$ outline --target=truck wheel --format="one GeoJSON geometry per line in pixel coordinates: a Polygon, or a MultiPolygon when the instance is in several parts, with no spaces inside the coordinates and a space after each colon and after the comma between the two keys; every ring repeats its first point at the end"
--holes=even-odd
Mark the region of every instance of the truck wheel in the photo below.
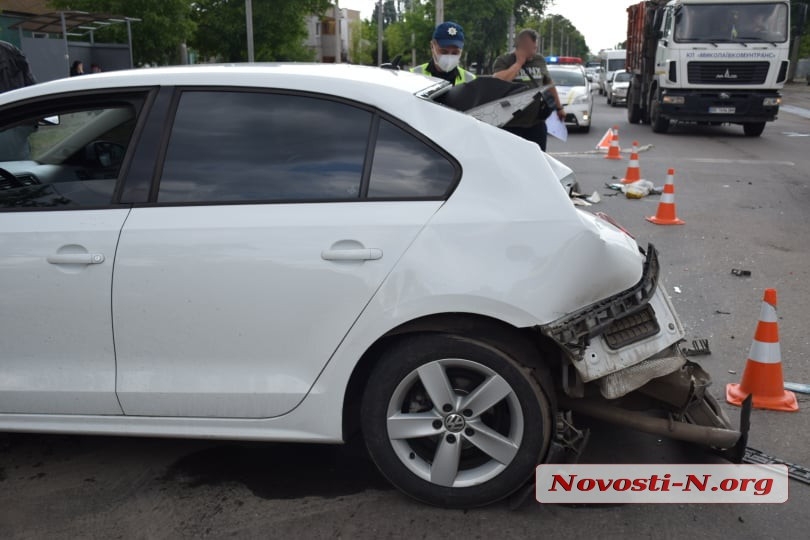
{"type": "Polygon", "coordinates": [[[766,124],[765,122],[753,122],[743,124],[743,128],[745,136],[752,137],[756,137],[760,136],[763,132],[766,124]]]}
{"type": "Polygon", "coordinates": [[[662,116],[660,112],[660,107],[657,99],[653,98],[650,103],[650,123],[651,123],[653,132],[658,133],[666,133],[669,128],[670,122],[668,118],[662,116]]]}
{"type": "Polygon", "coordinates": [[[632,124],[638,124],[641,120],[641,111],[640,107],[636,102],[630,103],[628,101],[627,112],[628,122],[632,124]]]}
{"type": "Polygon", "coordinates": [[[512,355],[483,342],[449,334],[429,334],[405,338],[384,353],[368,380],[361,407],[362,431],[370,455],[383,475],[404,493],[418,500],[443,507],[462,508],[482,506],[504,498],[524,485],[546,454],[554,431],[552,394],[548,375],[539,379],[512,355]]]}

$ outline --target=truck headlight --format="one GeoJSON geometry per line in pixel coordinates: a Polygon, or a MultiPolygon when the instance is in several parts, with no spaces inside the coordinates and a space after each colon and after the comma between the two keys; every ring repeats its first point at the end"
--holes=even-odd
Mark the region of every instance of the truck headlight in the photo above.
{"type": "Polygon", "coordinates": [[[676,104],[680,105],[685,103],[685,99],[684,96],[676,96],[664,95],[662,99],[663,103],[672,104],[676,104]]]}
{"type": "Polygon", "coordinates": [[[763,106],[779,106],[781,103],[781,97],[767,97],[763,99],[763,106]]]}

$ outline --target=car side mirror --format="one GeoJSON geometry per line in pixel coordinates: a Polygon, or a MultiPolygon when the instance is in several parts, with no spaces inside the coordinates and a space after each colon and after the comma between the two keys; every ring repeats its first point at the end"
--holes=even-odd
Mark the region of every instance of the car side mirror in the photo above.
{"type": "Polygon", "coordinates": [[[39,126],[55,126],[60,125],[61,120],[59,115],[52,115],[54,116],[45,117],[39,120],[38,123],[39,126]]]}

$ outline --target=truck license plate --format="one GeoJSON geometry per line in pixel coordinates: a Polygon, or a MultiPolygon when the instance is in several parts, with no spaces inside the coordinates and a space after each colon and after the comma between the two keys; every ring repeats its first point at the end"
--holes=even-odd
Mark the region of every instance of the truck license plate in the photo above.
{"type": "Polygon", "coordinates": [[[736,111],[736,107],[709,107],[709,114],[734,114],[736,111]]]}

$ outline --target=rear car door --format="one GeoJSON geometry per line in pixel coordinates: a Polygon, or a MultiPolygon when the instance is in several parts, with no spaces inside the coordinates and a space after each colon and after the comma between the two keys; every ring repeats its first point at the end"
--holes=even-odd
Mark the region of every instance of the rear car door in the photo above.
{"type": "Polygon", "coordinates": [[[65,95],[0,109],[0,279],[3,288],[0,304],[0,413],[109,415],[122,414],[115,393],[115,362],[110,305],[113,265],[119,233],[130,209],[112,203],[122,165],[128,157],[145,94],[97,94],[65,95]]]}
{"type": "Polygon", "coordinates": [[[251,418],[279,416],[293,409],[306,395],[321,370],[394,265],[452,189],[460,173],[456,164],[425,140],[364,106],[313,94],[213,88],[179,90],[163,161],[148,203],[134,208],[121,234],[113,288],[113,308],[118,369],[117,393],[126,415],[251,418]]]}

